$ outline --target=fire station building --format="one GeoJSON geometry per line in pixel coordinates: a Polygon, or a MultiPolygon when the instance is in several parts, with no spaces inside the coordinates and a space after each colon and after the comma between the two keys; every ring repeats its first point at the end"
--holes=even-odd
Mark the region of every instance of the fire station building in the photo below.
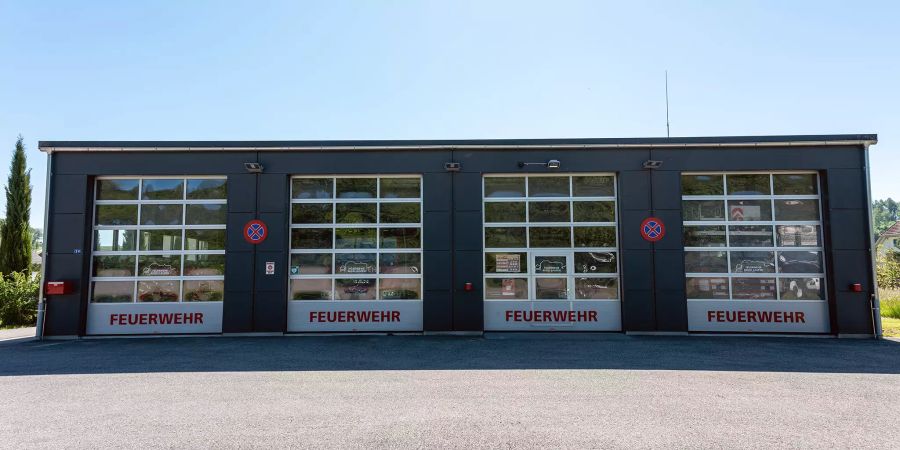
{"type": "Polygon", "coordinates": [[[740,334],[755,333],[874,336],[879,328],[873,272],[867,147],[877,142],[877,135],[843,135],[668,138],[385,141],[139,141],[40,142],[48,157],[45,275],[39,331],[44,337],[270,333],[591,332],[740,334]]]}

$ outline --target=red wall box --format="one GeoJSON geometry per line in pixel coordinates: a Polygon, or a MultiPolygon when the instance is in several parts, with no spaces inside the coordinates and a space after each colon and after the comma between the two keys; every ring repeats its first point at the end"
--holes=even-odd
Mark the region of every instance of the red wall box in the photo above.
{"type": "Polygon", "coordinates": [[[45,285],[45,295],[61,295],[68,294],[72,292],[73,283],[70,281],[48,281],[45,285]]]}

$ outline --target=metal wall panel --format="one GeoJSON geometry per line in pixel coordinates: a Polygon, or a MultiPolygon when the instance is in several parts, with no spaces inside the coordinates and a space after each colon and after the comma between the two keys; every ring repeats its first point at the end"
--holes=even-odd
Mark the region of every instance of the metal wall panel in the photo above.
{"type": "Polygon", "coordinates": [[[246,174],[242,163],[256,160],[256,152],[120,152],[89,152],[85,153],[67,152],[54,153],[55,166],[54,174],[99,175],[215,175],[246,174]]]}
{"type": "Polygon", "coordinates": [[[289,191],[289,177],[285,174],[273,174],[266,173],[259,175],[258,206],[259,213],[285,213],[285,205],[288,199],[289,191]]]}
{"type": "Polygon", "coordinates": [[[257,206],[257,176],[252,174],[242,173],[237,174],[228,174],[228,207],[229,213],[248,213],[255,214],[257,206]]]}
{"type": "Polygon", "coordinates": [[[73,294],[46,296],[47,305],[44,334],[48,336],[61,335],[67,336],[83,334],[83,317],[86,310],[86,293],[88,289],[88,283],[84,276],[86,269],[85,255],[81,254],[69,254],[48,254],[45,259],[47,280],[54,281],[73,281],[73,294]]]}
{"type": "Polygon", "coordinates": [[[423,273],[423,277],[424,290],[444,291],[451,289],[451,282],[452,266],[445,250],[434,250],[436,251],[424,250],[423,255],[424,260],[423,266],[429,268],[423,273]]]}
{"type": "MultiPolygon", "coordinates": [[[[445,172],[427,172],[423,174],[423,299],[423,330],[428,331],[452,331],[453,304],[451,292],[453,271],[451,252],[452,229],[451,225],[452,207],[453,173],[445,172]]],[[[441,155],[446,162],[450,161],[451,155],[447,152],[441,155]]]]}
{"type": "Polygon", "coordinates": [[[871,310],[869,300],[870,289],[863,292],[850,292],[838,290],[835,294],[835,321],[837,325],[837,330],[832,331],[838,334],[861,335],[869,335],[873,334],[873,327],[871,310]]]}
{"type": "MultiPolygon", "coordinates": [[[[484,312],[482,270],[482,251],[480,247],[476,250],[454,251],[454,270],[455,278],[452,291],[453,295],[453,330],[458,331],[483,331],[483,318],[484,312]],[[464,286],[467,282],[472,283],[473,291],[465,291],[464,286]]],[[[478,233],[480,236],[480,222],[474,223],[479,229],[478,233]]]]}
{"type": "Polygon", "coordinates": [[[51,211],[56,214],[85,214],[89,207],[88,196],[88,176],[84,174],[65,175],[63,174],[55,174],[50,204],[51,211]]]}
{"type": "Polygon", "coordinates": [[[243,162],[252,162],[256,160],[256,154],[247,156],[237,169],[243,173],[230,173],[227,180],[228,203],[225,290],[223,306],[222,329],[223,333],[245,333],[254,331],[254,297],[253,286],[255,274],[252,269],[255,263],[255,246],[247,242],[243,237],[242,228],[247,222],[256,218],[257,196],[257,176],[243,171],[243,162]]]}
{"type": "Polygon", "coordinates": [[[653,244],[646,241],[640,236],[639,228],[644,219],[651,216],[651,172],[641,169],[643,162],[650,158],[650,152],[641,150],[633,152],[640,155],[631,166],[619,173],[619,204],[621,219],[619,225],[621,261],[621,274],[623,293],[623,331],[656,331],[656,313],[653,262],[653,244]]]}
{"type": "Polygon", "coordinates": [[[426,173],[423,177],[424,190],[423,195],[423,209],[427,212],[447,212],[451,210],[452,206],[452,198],[451,194],[453,187],[453,180],[454,174],[449,172],[442,173],[426,173]]]}
{"type": "MultiPolygon", "coordinates": [[[[254,295],[253,308],[253,332],[281,332],[285,331],[286,317],[286,304],[287,298],[284,290],[278,291],[269,291],[257,290],[254,295]]],[[[256,255],[259,261],[260,255],[256,255]]]]}
{"type": "Polygon", "coordinates": [[[50,192],[50,204],[48,228],[45,232],[45,248],[42,257],[45,268],[47,281],[69,281],[73,283],[73,294],[46,297],[46,307],[44,335],[48,336],[61,335],[78,335],[83,333],[86,308],[86,293],[89,287],[86,275],[89,273],[88,258],[90,247],[88,228],[93,216],[91,203],[88,199],[91,194],[89,185],[91,178],[85,174],[59,175],[57,171],[59,165],[57,156],[53,156],[53,168],[54,179],[50,192]]]}
{"type": "Polygon", "coordinates": [[[648,251],[652,249],[652,244],[643,239],[640,234],[639,228],[644,219],[651,215],[649,209],[622,209],[620,215],[621,219],[619,223],[620,229],[620,247],[622,252],[639,251],[648,251]]]}
{"type": "Polygon", "coordinates": [[[654,292],[649,289],[632,289],[623,283],[623,331],[650,332],[656,331],[654,296],[654,292]]]}
{"type": "MultiPolygon", "coordinates": [[[[639,170],[643,161],[639,161],[633,166],[629,167],[618,174],[619,182],[619,188],[618,193],[619,197],[620,209],[624,211],[635,211],[648,212],[651,206],[650,201],[650,172],[643,170],[639,170]]],[[[646,154],[650,152],[640,152],[646,154]]]]}
{"type": "MultiPolygon", "coordinates": [[[[665,163],[662,170],[657,169],[650,171],[652,188],[652,206],[654,210],[666,210],[681,211],[681,193],[680,189],[681,179],[680,172],[668,170],[665,170],[665,163]],[[672,188],[677,186],[677,190],[672,188]]],[[[657,157],[654,151],[650,159],[657,157]]]]}
{"type": "Polygon", "coordinates": [[[826,171],[827,179],[827,183],[828,205],[830,209],[855,209],[853,210],[865,209],[866,192],[865,177],[864,169],[858,168],[853,169],[830,169],[826,171]]]}
{"type": "Polygon", "coordinates": [[[436,252],[441,251],[449,252],[451,249],[451,243],[453,230],[450,211],[425,211],[423,219],[423,228],[428,231],[423,231],[423,249],[426,251],[432,251],[436,252]]]}
{"type": "Polygon", "coordinates": [[[869,234],[867,224],[867,209],[831,209],[829,212],[830,223],[832,232],[831,237],[832,250],[864,250],[868,248],[869,244],[869,234]],[[838,233],[834,233],[837,229],[838,233]]]}
{"type": "Polygon", "coordinates": [[[89,213],[63,214],[53,213],[51,218],[54,226],[51,227],[48,234],[48,251],[51,255],[56,254],[79,254],[89,251],[90,242],[85,242],[85,235],[87,231],[88,224],[93,215],[89,213]]]}
{"type": "MultiPolygon", "coordinates": [[[[223,316],[222,321],[223,333],[247,333],[253,331],[253,294],[250,290],[244,291],[225,290],[225,302],[223,305],[223,316]]],[[[252,264],[252,260],[247,264],[252,264]]]]}
{"type": "Polygon", "coordinates": [[[654,149],[652,159],[664,161],[662,170],[673,171],[723,171],[820,170],[828,168],[864,168],[864,158],[860,146],[800,147],[759,147],[708,148],[654,149]]]}

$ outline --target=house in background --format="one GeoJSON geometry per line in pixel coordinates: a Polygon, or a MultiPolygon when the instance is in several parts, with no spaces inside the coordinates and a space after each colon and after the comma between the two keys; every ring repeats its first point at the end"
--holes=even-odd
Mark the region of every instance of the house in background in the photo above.
{"type": "Polygon", "coordinates": [[[886,230],[879,235],[876,241],[875,246],[878,257],[882,257],[891,251],[900,251],[900,247],[897,242],[900,237],[900,221],[897,221],[886,230]]]}

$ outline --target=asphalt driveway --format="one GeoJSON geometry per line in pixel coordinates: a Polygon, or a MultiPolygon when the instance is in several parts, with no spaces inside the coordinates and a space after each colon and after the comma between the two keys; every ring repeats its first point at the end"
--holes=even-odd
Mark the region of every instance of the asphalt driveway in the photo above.
{"type": "Polygon", "coordinates": [[[0,343],[0,447],[113,447],[246,448],[250,447],[361,448],[385,447],[524,448],[651,447],[655,448],[838,447],[897,448],[900,442],[900,342],[823,339],[675,337],[637,337],[617,335],[496,335],[485,338],[395,336],[123,339],[0,343]]]}

